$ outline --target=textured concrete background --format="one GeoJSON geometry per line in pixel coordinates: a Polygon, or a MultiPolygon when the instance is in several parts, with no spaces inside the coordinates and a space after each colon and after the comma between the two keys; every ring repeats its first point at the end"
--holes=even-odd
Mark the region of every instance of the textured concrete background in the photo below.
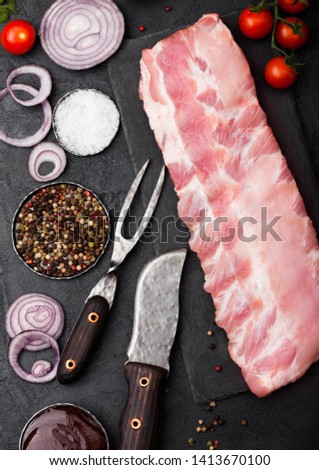
{"type": "MultiPolygon", "coordinates": [[[[8,339],[5,330],[5,313],[9,305],[20,295],[31,292],[47,293],[60,301],[66,311],[66,327],[60,342],[62,348],[87,294],[107,268],[110,256],[109,251],[92,271],[74,280],[57,282],[38,277],[23,265],[13,251],[10,238],[10,228],[14,211],[27,193],[37,187],[37,183],[29,176],[27,169],[28,150],[14,148],[0,143],[2,200],[0,217],[1,223],[1,249],[0,382],[1,411],[0,416],[0,449],[16,449],[20,432],[27,419],[40,408],[56,402],[69,402],[83,406],[96,415],[108,431],[112,448],[116,448],[118,440],[118,423],[121,410],[125,402],[127,388],[122,369],[131,333],[136,279],[145,262],[154,256],[154,247],[147,244],[139,244],[120,270],[119,288],[110,316],[88,368],[77,383],[64,387],[56,382],[45,385],[34,385],[21,381],[13,372],[7,362],[8,339]]],[[[223,449],[293,448],[318,449],[319,395],[319,377],[315,372],[261,401],[248,392],[220,401],[216,410],[227,422],[213,434],[197,436],[195,430],[199,418],[209,418],[202,406],[194,403],[181,351],[182,342],[185,357],[185,341],[195,337],[196,348],[207,348],[206,330],[201,322],[199,330],[187,332],[185,322],[179,330],[171,360],[171,372],[166,385],[168,393],[163,394],[161,401],[162,427],[158,447],[169,449],[187,449],[187,437],[195,436],[197,441],[196,449],[205,449],[207,440],[213,437],[219,439],[223,449]],[[250,424],[244,428],[239,424],[240,418],[246,418],[250,424]]],[[[122,127],[112,145],[101,155],[88,158],[68,157],[68,168],[59,180],[78,182],[94,190],[101,198],[111,213],[118,212],[135,173],[135,169],[122,127]]],[[[245,5],[245,1],[212,0],[132,1],[120,0],[116,2],[125,14],[127,39],[141,37],[138,26],[144,24],[147,33],[178,27],[196,20],[205,12],[229,13],[245,5]],[[167,3],[174,7],[170,14],[162,11],[167,3]]],[[[0,50],[0,86],[4,86],[6,74],[15,67],[24,63],[42,64],[52,73],[54,87],[50,100],[53,106],[64,93],[78,87],[91,87],[99,89],[114,98],[114,89],[109,78],[107,63],[81,73],[62,70],[48,59],[38,44],[27,57],[13,57],[0,50]]],[[[301,121],[304,138],[303,146],[308,149],[308,156],[301,155],[301,167],[308,167],[308,158],[313,160],[319,145],[318,122],[319,117],[318,108],[319,94],[315,86],[319,70],[316,26],[319,6],[315,6],[312,19],[314,34],[306,53],[308,65],[293,95],[297,114],[303,118],[295,129],[297,134],[301,121]]],[[[8,98],[0,106],[0,126],[14,135],[31,132],[40,124],[41,111],[22,109],[8,98]]],[[[17,1],[19,17],[28,19],[38,26],[43,14],[52,2],[48,0],[17,1]]],[[[278,140],[288,146],[291,134],[284,126],[285,116],[280,127],[276,116],[282,112],[278,104],[284,98],[277,94],[272,105],[268,104],[267,114],[279,131],[278,140]]],[[[318,208],[315,186],[309,177],[300,180],[309,211],[315,216],[318,208]]],[[[191,258],[185,283],[194,281],[194,288],[201,289],[199,269],[195,259],[191,258]],[[192,278],[192,266],[197,274],[192,278]]],[[[25,353],[21,362],[28,366],[38,355],[25,353]]],[[[155,170],[150,169],[150,179],[145,186],[145,198],[150,192],[155,170]]],[[[182,305],[188,298],[184,287],[181,297],[182,305]]],[[[165,247],[158,246],[155,251],[165,251],[165,247]]],[[[142,213],[142,209],[136,205],[136,211],[142,213]]],[[[54,141],[52,132],[47,139],[54,141]]],[[[197,369],[202,370],[200,362],[197,369]]]]}

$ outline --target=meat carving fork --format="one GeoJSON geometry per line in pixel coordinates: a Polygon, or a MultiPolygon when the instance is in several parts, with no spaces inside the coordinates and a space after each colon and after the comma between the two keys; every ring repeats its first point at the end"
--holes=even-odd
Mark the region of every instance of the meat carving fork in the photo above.
{"type": "Polygon", "coordinates": [[[90,293],[68,339],[61,356],[57,373],[57,378],[60,383],[70,383],[79,375],[89,356],[92,351],[97,338],[102,328],[103,322],[112,305],[115,294],[117,283],[116,269],[124,260],[127,255],[134,247],[142,235],[150,220],[157,205],[163,185],[165,176],[165,165],[162,169],[155,188],[144,215],[140,224],[134,235],[128,239],[122,235],[123,225],[135,195],[147,168],[149,161],[148,159],[137,175],[127,195],[120,213],[119,219],[116,225],[113,252],[110,267],[107,273],[103,276],[90,293]]]}

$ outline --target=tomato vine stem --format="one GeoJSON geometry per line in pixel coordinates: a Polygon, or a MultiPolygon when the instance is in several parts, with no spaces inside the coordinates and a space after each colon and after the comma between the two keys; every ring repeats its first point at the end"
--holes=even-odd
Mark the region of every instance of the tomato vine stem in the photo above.
{"type": "Polygon", "coordinates": [[[278,22],[278,21],[282,21],[282,19],[279,14],[279,7],[278,0],[274,0],[274,2],[272,2],[272,4],[274,8],[274,20],[271,38],[271,47],[273,50],[277,50],[279,52],[284,56],[286,63],[287,63],[291,64],[292,56],[293,58],[293,53],[289,54],[283,49],[279,47],[276,41],[275,35],[278,22]]]}

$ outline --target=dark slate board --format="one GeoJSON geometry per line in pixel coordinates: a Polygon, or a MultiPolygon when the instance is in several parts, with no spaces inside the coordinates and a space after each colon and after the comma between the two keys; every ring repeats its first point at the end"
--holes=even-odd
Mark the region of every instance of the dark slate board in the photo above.
{"type": "MultiPolygon", "coordinates": [[[[190,253],[185,266],[181,289],[181,305],[179,338],[195,402],[203,403],[214,399],[238,394],[248,390],[239,369],[230,358],[227,349],[227,338],[224,331],[214,325],[214,307],[210,296],[203,291],[203,274],[195,253],[190,253]],[[213,371],[216,364],[221,364],[223,368],[222,376],[213,371]],[[208,338],[206,333],[209,328],[214,329],[214,337],[208,338]],[[214,351],[209,350],[208,342],[213,342],[217,345],[214,351]]],[[[310,162],[309,153],[303,122],[296,108],[296,102],[293,90],[281,91],[273,90],[264,83],[263,71],[267,58],[271,57],[268,40],[254,42],[246,39],[239,33],[237,25],[238,12],[223,16],[223,19],[244,51],[250,64],[256,84],[259,99],[297,182],[310,216],[314,222],[317,232],[319,232],[319,193],[310,162]]],[[[163,163],[162,155],[157,146],[141,102],[138,97],[139,63],[142,49],[152,47],[158,40],[170,34],[178,28],[170,29],[162,32],[126,41],[117,55],[109,61],[108,69],[115,97],[121,113],[124,131],[135,170],[139,168],[146,155],[152,159],[153,179],[163,163]]],[[[168,232],[162,223],[160,234],[160,243],[154,245],[155,251],[166,251],[186,244],[185,231],[178,220],[177,227],[170,225],[168,232]]],[[[157,212],[158,221],[167,220],[167,216],[177,219],[176,205],[177,199],[171,181],[168,177],[162,200],[157,212]]],[[[319,365],[314,365],[308,373],[312,374],[319,372],[319,365]]],[[[283,268],[283,283],[285,273],[283,268]]]]}

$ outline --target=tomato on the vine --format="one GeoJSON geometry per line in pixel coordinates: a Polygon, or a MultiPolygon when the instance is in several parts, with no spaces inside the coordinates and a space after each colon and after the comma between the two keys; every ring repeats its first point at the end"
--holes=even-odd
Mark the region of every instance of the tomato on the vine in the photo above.
{"type": "Polygon", "coordinates": [[[294,14],[298,14],[303,12],[309,7],[311,0],[310,0],[306,3],[305,3],[301,1],[291,0],[279,0],[279,5],[282,10],[286,12],[294,14]]]}
{"type": "Polygon", "coordinates": [[[239,27],[242,33],[246,36],[252,39],[259,39],[263,38],[269,34],[272,30],[273,26],[273,17],[272,13],[268,9],[264,9],[260,11],[254,11],[249,8],[244,9],[239,16],[239,27]]]}
{"type": "Polygon", "coordinates": [[[1,42],[4,48],[9,52],[16,55],[21,55],[26,53],[30,51],[34,44],[36,37],[36,32],[33,26],[28,22],[24,20],[14,20],[7,23],[7,24],[2,31],[1,36],[1,42]]]}
{"type": "Polygon", "coordinates": [[[273,87],[279,89],[284,89],[289,87],[294,84],[297,78],[297,73],[295,68],[291,65],[287,64],[286,59],[281,56],[270,59],[265,68],[265,78],[268,84],[273,87]]]}
{"type": "Polygon", "coordinates": [[[296,17],[288,17],[283,20],[279,22],[276,28],[276,35],[275,33],[276,40],[281,46],[287,49],[298,49],[305,45],[309,38],[309,28],[307,24],[302,20],[296,17]],[[291,26],[283,21],[293,24],[295,26],[291,26]]]}

